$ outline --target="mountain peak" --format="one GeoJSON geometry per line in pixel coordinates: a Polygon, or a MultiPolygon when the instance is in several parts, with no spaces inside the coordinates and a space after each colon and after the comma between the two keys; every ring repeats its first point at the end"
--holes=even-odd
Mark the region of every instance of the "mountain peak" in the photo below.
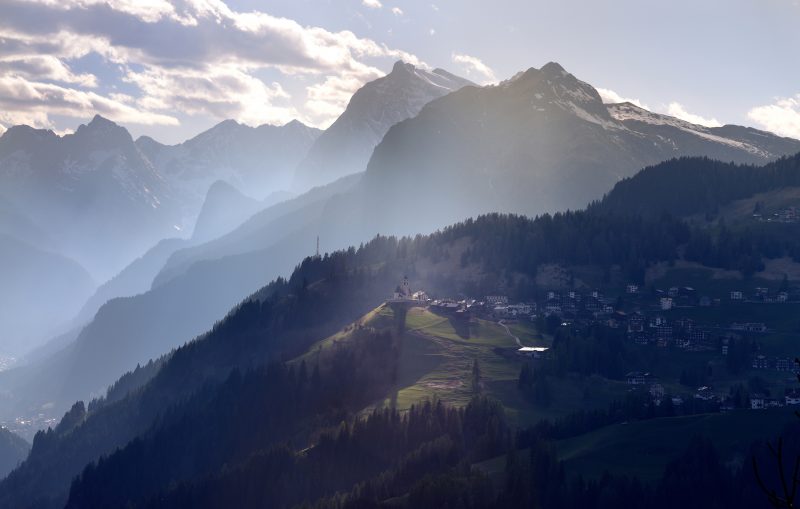
{"type": "Polygon", "coordinates": [[[562,66],[556,62],[549,62],[543,66],[540,71],[545,74],[551,76],[563,76],[568,74],[566,70],[562,66]]]}
{"type": "Polygon", "coordinates": [[[73,136],[82,137],[89,136],[93,138],[103,138],[106,143],[117,143],[134,142],[127,129],[100,115],[96,114],[89,123],[80,125],[73,136]]]}
{"type": "Polygon", "coordinates": [[[400,73],[413,72],[417,68],[413,64],[407,63],[399,59],[393,66],[392,70],[390,74],[400,73]]]}

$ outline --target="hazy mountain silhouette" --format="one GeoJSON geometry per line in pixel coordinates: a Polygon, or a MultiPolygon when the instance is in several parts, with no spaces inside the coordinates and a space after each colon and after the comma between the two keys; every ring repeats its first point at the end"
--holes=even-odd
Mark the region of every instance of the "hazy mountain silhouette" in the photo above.
{"type": "Polygon", "coordinates": [[[398,60],[389,74],[366,84],[353,95],[346,109],[339,117],[316,141],[298,167],[295,176],[293,189],[302,191],[311,187],[329,183],[343,176],[363,171],[375,146],[379,143],[390,127],[398,122],[416,116],[425,104],[434,99],[474,83],[441,69],[429,71],[398,60]]]}

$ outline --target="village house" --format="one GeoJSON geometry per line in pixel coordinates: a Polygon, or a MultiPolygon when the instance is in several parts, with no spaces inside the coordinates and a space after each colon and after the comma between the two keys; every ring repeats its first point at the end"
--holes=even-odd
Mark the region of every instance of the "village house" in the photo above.
{"type": "Polygon", "coordinates": [[[795,371],[795,364],[793,360],[789,358],[778,358],[775,363],[775,369],[778,371],[795,371]]]}
{"type": "Polygon", "coordinates": [[[800,405],[800,389],[788,389],[785,394],[784,401],[786,406],[795,406],[800,405]]]}
{"type": "Polygon", "coordinates": [[[490,295],[485,297],[485,302],[491,306],[502,306],[508,304],[508,297],[503,295],[490,295]]]}
{"type": "Polygon", "coordinates": [[[710,387],[705,386],[698,388],[693,398],[703,401],[712,401],[716,400],[717,396],[713,393],[710,387]]]}
{"type": "Polygon", "coordinates": [[[655,400],[657,404],[660,404],[660,401],[664,398],[665,392],[664,386],[658,383],[655,383],[650,386],[649,391],[651,397],[655,400]]]}
{"type": "Polygon", "coordinates": [[[767,358],[763,355],[756,355],[753,360],[752,367],[755,369],[767,369],[768,365],[768,363],[767,358]]]}
{"type": "Polygon", "coordinates": [[[739,301],[743,300],[743,292],[741,291],[731,291],[730,294],[730,300],[739,301]]]}
{"type": "Polygon", "coordinates": [[[628,284],[626,287],[626,293],[631,294],[638,294],[639,292],[639,285],[635,284],[628,284]]]}
{"type": "Polygon", "coordinates": [[[765,402],[766,398],[761,394],[754,394],[750,399],[751,409],[756,410],[764,409],[766,406],[765,402]]]}
{"type": "Polygon", "coordinates": [[[650,374],[637,371],[630,372],[626,375],[627,385],[644,385],[650,377],[650,374]]]}
{"type": "Polygon", "coordinates": [[[762,323],[752,322],[745,323],[741,323],[733,322],[730,327],[731,330],[751,332],[764,333],[768,331],[766,324],[762,323]]]}

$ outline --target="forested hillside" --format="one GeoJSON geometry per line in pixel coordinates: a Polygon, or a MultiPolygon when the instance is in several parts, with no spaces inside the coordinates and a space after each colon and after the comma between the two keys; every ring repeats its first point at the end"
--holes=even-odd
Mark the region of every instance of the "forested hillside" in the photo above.
{"type": "MultiPolygon", "coordinates": [[[[289,477],[314,466],[314,460],[296,452],[323,441],[318,433],[350,419],[361,407],[387,393],[400,346],[391,326],[352,333],[353,341],[311,356],[307,363],[288,362],[381,303],[405,274],[434,295],[481,294],[494,290],[499,281],[518,281],[508,289],[519,299],[533,292],[532,282],[540,266],[547,263],[613,265],[635,276],[653,263],[673,260],[699,233],[676,218],[617,215],[595,210],[529,219],[516,216],[490,215],[461,223],[429,236],[409,238],[378,237],[361,247],[304,260],[289,280],[277,280],[244,301],[208,333],[121,380],[104,399],[74,406],[56,429],[36,435],[29,459],[0,485],[0,504],[15,507],[59,507],[65,502],[72,479],[94,461],[112,455],[87,469],[71,489],[71,507],[146,505],[160,500],[195,501],[212,485],[234,490],[237,469],[278,469],[289,477]],[[125,472],[149,472],[134,482],[125,472]],[[284,443],[289,449],[274,449],[284,443]]],[[[387,478],[386,494],[403,492],[419,480],[416,476],[391,482],[416,455],[440,457],[433,464],[455,468],[465,486],[481,480],[462,468],[465,457],[475,461],[509,450],[509,437],[489,419],[490,430],[469,432],[489,435],[494,445],[479,454],[447,441],[427,446],[421,437],[391,459],[365,460],[362,480],[384,469],[399,469],[387,478]]],[[[279,507],[302,502],[303,489],[286,481],[274,495],[279,507]]],[[[330,485],[319,485],[314,496],[326,496],[355,485],[357,479],[330,477],[330,485]]],[[[456,426],[450,439],[468,432],[456,426]]],[[[337,441],[350,435],[339,431],[337,441]]],[[[576,364],[566,369],[581,373],[576,364]]]]}

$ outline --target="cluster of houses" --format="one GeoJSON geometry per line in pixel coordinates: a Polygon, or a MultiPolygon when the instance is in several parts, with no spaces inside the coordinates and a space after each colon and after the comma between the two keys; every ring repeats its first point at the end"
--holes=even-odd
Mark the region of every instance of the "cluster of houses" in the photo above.
{"type": "Polygon", "coordinates": [[[800,222],[800,213],[797,207],[791,206],[779,210],[770,215],[765,215],[758,211],[753,213],[753,218],[758,221],[765,222],[794,223],[800,222]]]}
{"type": "MultiPolygon", "coordinates": [[[[787,388],[783,398],[771,397],[759,393],[749,396],[749,408],[753,410],[789,406],[800,406],[800,388],[787,388]]],[[[626,375],[627,384],[635,388],[646,387],[652,399],[657,406],[661,404],[667,396],[664,386],[660,384],[657,378],[648,373],[638,372],[631,372],[626,375]]],[[[729,411],[736,408],[732,399],[729,395],[722,396],[715,394],[711,388],[707,386],[698,387],[691,397],[699,401],[718,404],[720,411],[729,411]]],[[[675,407],[684,404],[684,396],[670,396],[671,402],[675,407]]]]}

